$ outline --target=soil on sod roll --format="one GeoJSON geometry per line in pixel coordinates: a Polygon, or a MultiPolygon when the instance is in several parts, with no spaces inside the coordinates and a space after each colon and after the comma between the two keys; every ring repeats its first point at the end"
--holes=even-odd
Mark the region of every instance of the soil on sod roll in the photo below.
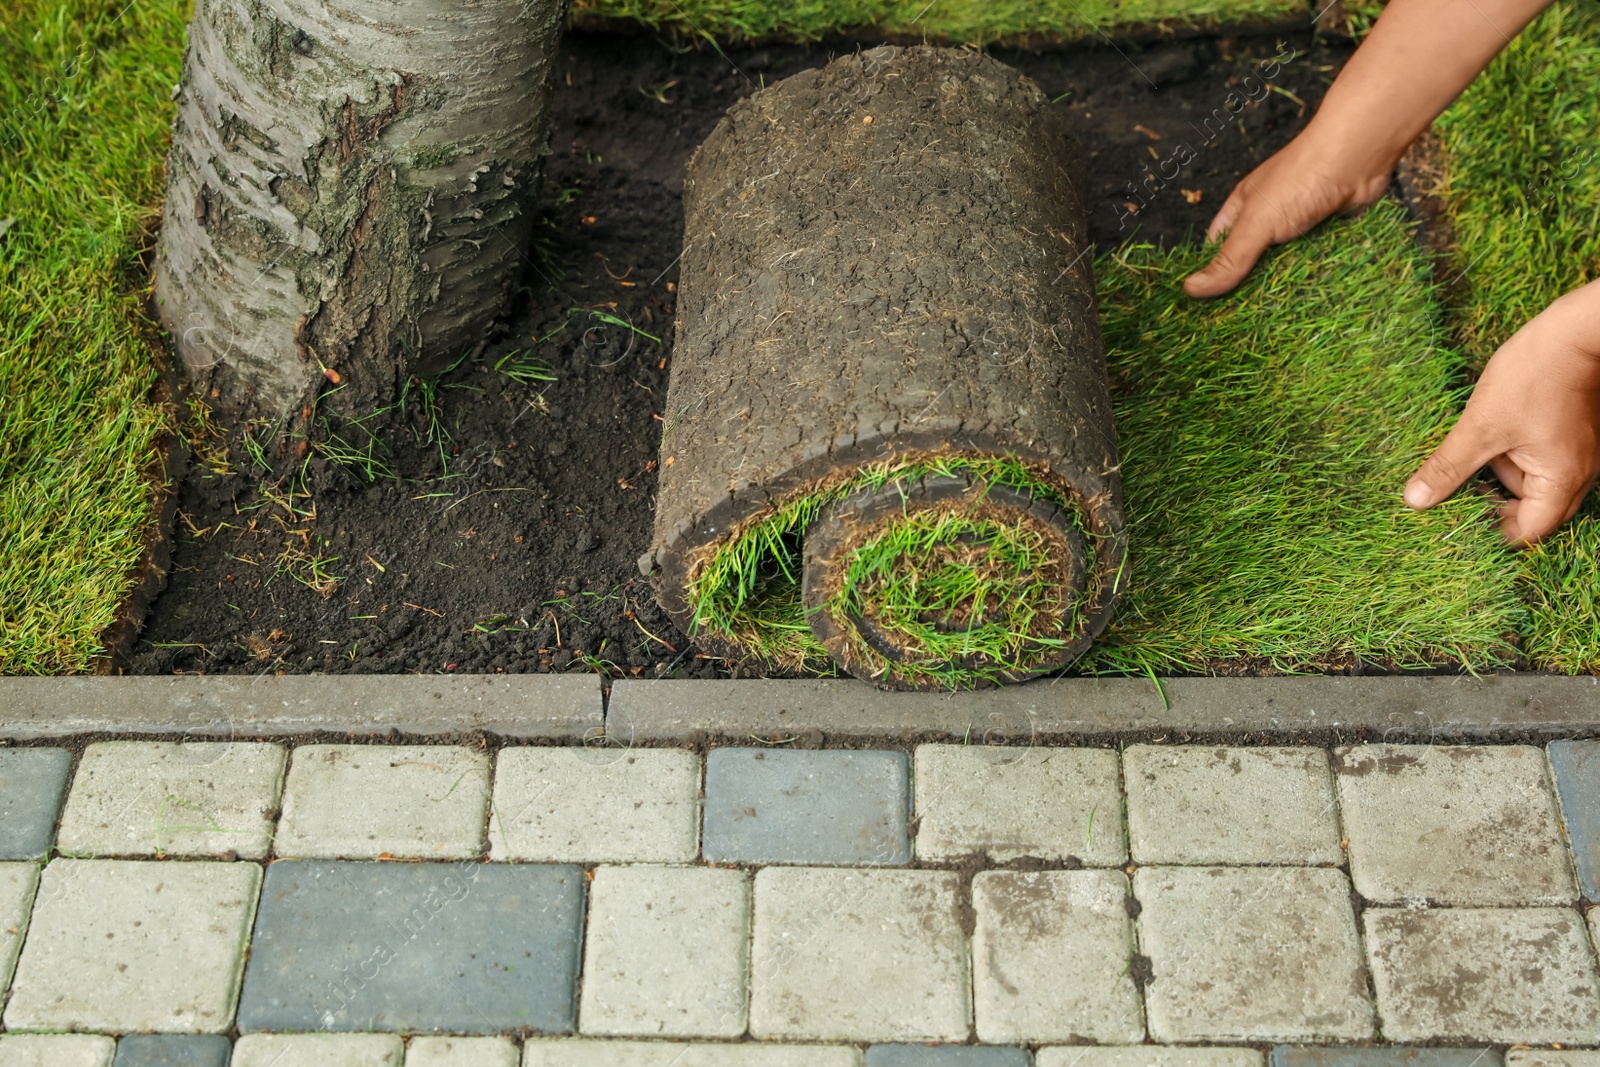
{"type": "MultiPolygon", "coordinates": [[[[403,409],[378,413],[310,450],[304,468],[270,473],[254,465],[246,448],[193,429],[198,454],[182,487],[172,574],[124,668],[141,673],[299,671],[566,671],[600,663],[623,675],[716,675],[730,666],[698,656],[653,599],[635,561],[649,548],[683,224],[680,193],[688,157],[733,102],[772,80],[827,63],[838,52],[797,46],[675,52],[648,37],[572,34],[560,60],[545,201],[554,205],[504,335],[431,386],[416,382],[403,409]]],[[[1302,129],[1349,49],[1315,44],[1308,36],[1287,40],[1294,55],[1271,80],[1276,89],[1223,126],[1206,121],[1262,62],[1286,54],[1272,38],[1188,40],[1164,45],[996,55],[1030,76],[1064,113],[1090,170],[1089,239],[1104,249],[1131,237],[1172,245],[1200,232],[1236,181],[1302,129]],[[1184,142],[1196,152],[1164,188],[1150,179],[1184,142]]]]}
{"type": "Polygon", "coordinates": [[[1031,80],[994,58],[956,48],[881,46],[780,81],[734,106],[689,162],[674,364],[663,441],[654,551],[661,602],[704,650],[791,669],[818,657],[885,686],[937,687],[1024,678],[1070,664],[1108,620],[1125,554],[1116,443],[1086,235],[1084,169],[1062,113],[1031,80]],[[1008,459],[1018,477],[997,485],[980,468],[1008,459]],[[771,523],[783,513],[812,522],[771,523]]]}

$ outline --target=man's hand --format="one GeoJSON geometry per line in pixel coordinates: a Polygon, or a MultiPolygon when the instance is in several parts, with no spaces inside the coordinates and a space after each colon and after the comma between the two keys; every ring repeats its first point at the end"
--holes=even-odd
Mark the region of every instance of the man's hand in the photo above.
{"type": "Polygon", "coordinates": [[[1230,291],[1242,281],[1268,246],[1293,240],[1337,211],[1367,207],[1379,199],[1387,187],[1392,160],[1368,157],[1364,160],[1325,143],[1315,129],[1309,129],[1245,177],[1232,192],[1208,227],[1207,239],[1213,241],[1226,232],[1227,240],[1206,267],[1184,279],[1184,290],[1190,297],[1217,297],[1230,291]]]}
{"type": "Polygon", "coordinates": [[[1541,540],[1573,516],[1600,473],[1600,281],[1561,297],[1501,346],[1487,365],[1460,419],[1443,442],[1407,483],[1403,499],[1413,509],[1427,509],[1446,499],[1480,468],[1489,466],[1512,497],[1500,506],[1502,533],[1509,542],[1526,546],[1541,540]]]}

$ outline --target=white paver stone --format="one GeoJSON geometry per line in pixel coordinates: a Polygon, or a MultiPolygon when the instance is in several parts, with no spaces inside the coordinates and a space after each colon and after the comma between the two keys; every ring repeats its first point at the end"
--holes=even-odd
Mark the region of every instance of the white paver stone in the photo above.
{"type": "Polygon", "coordinates": [[[1543,752],[1534,746],[1374,745],[1336,749],[1334,761],[1353,881],[1358,892],[1375,903],[1399,903],[1424,899],[1441,904],[1465,906],[1548,905],[1575,902],[1578,890],[1559,825],[1543,752]]]}
{"type": "Polygon", "coordinates": [[[686,1043],[567,1039],[530,1040],[525,1043],[523,1067],[862,1067],[862,1052],[852,1047],[804,1045],[686,1043]]]}
{"type": "Polygon", "coordinates": [[[386,853],[396,858],[463,859],[481,855],[484,820],[489,794],[489,756],[484,752],[461,746],[306,745],[295,748],[289,769],[275,851],[279,857],[374,859],[386,853]]]}
{"type": "Polygon", "coordinates": [[[1028,1044],[1075,1039],[1114,1043],[1138,1043],[1145,1037],[1139,990],[1130,974],[1135,950],[1126,875],[1116,871],[988,872],[977,874],[972,888],[976,919],[973,946],[975,1017],[978,1040],[993,1044],[1028,1044]]]}
{"type": "Polygon", "coordinates": [[[1147,1046],[1118,1047],[1077,1046],[1040,1049],[1036,1054],[1034,1067],[1265,1067],[1265,1055],[1256,1049],[1232,1047],[1147,1046]]]}
{"type": "Polygon", "coordinates": [[[941,745],[922,745],[915,752],[914,795],[917,824],[916,856],[930,860],[946,860],[982,853],[997,863],[1028,856],[1061,862],[1072,856],[1088,866],[1120,866],[1127,861],[1117,754],[1108,749],[941,745]]]}
{"type": "Polygon", "coordinates": [[[66,1034],[7,1034],[0,1037],[0,1067],[112,1067],[116,1044],[112,1038],[98,1035],[66,1034]]]}
{"type": "Polygon", "coordinates": [[[1505,1055],[1505,1067],[1600,1067],[1600,1050],[1511,1049],[1505,1055]]]}
{"type": "Polygon", "coordinates": [[[579,1030],[586,1034],[621,1036],[734,1037],[744,1034],[748,1018],[746,983],[748,968],[751,895],[749,875],[744,871],[698,867],[608,866],[597,868],[589,888],[590,901],[579,1030]]]}
{"type": "Polygon", "coordinates": [[[3,1020],[9,1030],[79,1029],[112,1032],[223,1033],[233,1022],[247,942],[261,880],[261,867],[247,863],[55,859],[42,872],[27,937],[3,1020]]]}
{"type": "Polygon", "coordinates": [[[28,862],[0,863],[0,1000],[3,1000],[3,991],[9,987],[15,964],[26,934],[30,912],[39,878],[39,865],[28,862]]]}
{"type": "Polygon", "coordinates": [[[405,1067],[518,1067],[519,1052],[511,1040],[501,1037],[452,1037],[421,1036],[412,1038],[406,1051],[405,1067]]]}
{"type": "Polygon", "coordinates": [[[759,1038],[864,1042],[964,1041],[969,1031],[971,1001],[966,943],[958,912],[959,878],[955,872],[927,870],[856,870],[821,868],[765,868],[756,874],[751,979],[750,1031],[759,1038]]]}
{"type": "Polygon", "coordinates": [[[1341,870],[1318,868],[1145,867],[1134,874],[1141,950],[1149,958],[1152,978],[1145,990],[1150,1036],[1159,1041],[1298,1041],[1359,1040],[1373,1036],[1373,1010],[1368,995],[1348,882],[1341,870]]]}
{"type": "Polygon", "coordinates": [[[285,769],[285,749],[278,744],[247,742],[153,742],[115,741],[91,744],[83,754],[62,814],[57,847],[70,854],[96,856],[235,856],[256,859],[268,855],[285,769]]]}
{"type": "Polygon", "coordinates": [[[1123,754],[1132,860],[1141,864],[1271,864],[1337,865],[1343,862],[1333,780],[1326,751],[1315,747],[1229,748],[1202,746],[1134,745],[1123,754]]]}
{"type": "Polygon", "coordinates": [[[230,1067],[401,1067],[405,1048],[400,1036],[391,1034],[316,1034],[251,1034],[240,1037],[234,1047],[230,1067]]]}
{"type": "Polygon", "coordinates": [[[1442,1040],[1507,1044],[1600,1044],[1600,978],[1581,915],[1567,908],[1371,909],[1364,912],[1368,950],[1384,1037],[1392,1041],[1442,1040]]]}
{"type": "Polygon", "coordinates": [[[696,859],[699,847],[700,756],[684,749],[614,749],[515,747],[500,750],[496,771],[490,833],[492,859],[573,862],[683,863],[696,859]]]}

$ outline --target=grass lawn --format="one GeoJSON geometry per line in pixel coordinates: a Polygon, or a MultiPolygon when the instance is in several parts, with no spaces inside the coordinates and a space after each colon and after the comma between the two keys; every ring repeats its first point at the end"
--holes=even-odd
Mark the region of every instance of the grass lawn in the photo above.
{"type": "Polygon", "coordinates": [[[129,588],[151,518],[151,469],[166,417],[149,401],[154,372],[137,262],[159,200],[173,81],[179,68],[188,2],[176,0],[47,0],[13,0],[0,6],[0,674],[82,670],[99,650],[97,639],[129,588]]]}
{"type": "MultiPolygon", "coordinates": [[[[1498,345],[1557,296],[1600,276],[1600,4],[1593,0],[1563,0],[1521,34],[1438,123],[1448,159],[1446,197],[1454,215],[1463,294],[1448,309],[1452,325],[1477,365],[1487,360],[1498,345]]],[[[1600,671],[1600,506],[1593,495],[1579,517],[1523,559],[1522,587],[1531,610],[1525,633],[1525,650],[1534,663],[1569,672],[1600,671]]]]}
{"type": "MultiPolygon", "coordinates": [[[[1085,666],[1104,671],[1180,670],[1219,660],[1300,668],[1360,657],[1415,666],[1444,656],[1481,667],[1509,661],[1517,633],[1534,663],[1569,670],[1600,669],[1600,508],[1521,561],[1496,544],[1483,500],[1466,496],[1422,517],[1400,507],[1399,486],[1459,409],[1466,372],[1529,314],[1600,267],[1600,163],[1579,160],[1600,116],[1600,8],[1595,0],[1575,0],[1541,19],[1442,122],[1467,295],[1446,308],[1428,283],[1418,251],[1394,205],[1328,227],[1272,257],[1236,297],[1205,305],[1184,300],[1175,285],[1202,253],[1133,247],[1102,254],[1098,272],[1125,459],[1134,582],[1119,619],[1085,666]]],[[[188,0],[15,0],[0,11],[0,525],[0,673],[82,670],[124,594],[150,518],[150,466],[167,418],[149,402],[153,362],[137,258],[155,214],[188,0]]],[[[1046,0],[770,3],[763,0],[579,0],[582,11],[640,15],[665,28],[696,34],[813,36],[860,24],[962,40],[1185,17],[1248,18],[1288,9],[1274,0],[1221,6],[1201,0],[1046,0]]]]}
{"type": "Polygon", "coordinates": [[[859,30],[916,38],[926,34],[929,40],[980,44],[1001,39],[1027,37],[1068,40],[1092,36],[1115,28],[1162,23],[1219,24],[1309,19],[1312,11],[1305,0],[804,0],[795,4],[770,0],[574,0],[575,14],[632,18],[680,37],[734,41],[770,37],[810,40],[859,30]]]}

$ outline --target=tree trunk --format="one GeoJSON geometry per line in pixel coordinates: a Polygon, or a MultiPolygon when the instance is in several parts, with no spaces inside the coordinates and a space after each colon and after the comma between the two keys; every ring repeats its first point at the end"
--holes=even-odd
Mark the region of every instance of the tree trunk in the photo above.
{"type": "Polygon", "coordinates": [[[764,658],[762,624],[793,632],[798,615],[748,607],[803,564],[803,624],[839,666],[891,686],[1016,680],[1070,663],[1109,620],[1125,556],[1117,448],[1093,287],[1078,149],[1039,89],[1016,71],[982,54],[949,49],[883,47],[791,77],[736,104],[691,160],[685,196],[685,240],[653,551],[660,602],[705,648],[738,657],[764,658]],[[804,552],[748,569],[737,594],[713,601],[730,545],[783,556],[780,538],[803,532],[804,552]],[[897,582],[880,568],[869,581],[850,569],[896,545],[901,578],[892,595],[932,599],[893,607],[874,598],[897,582]],[[981,594],[962,604],[935,601],[967,580],[981,594]],[[750,623],[730,622],[720,604],[738,604],[750,623]],[[801,513],[808,528],[762,526],[801,513]]]}
{"type": "Polygon", "coordinates": [[[347,0],[336,6],[314,0],[198,0],[181,80],[155,281],[158,310],[192,376],[238,419],[263,418],[280,427],[301,413],[329,380],[342,382],[342,407],[367,411],[394,401],[408,374],[440,370],[479,342],[522,274],[548,133],[548,101],[564,0],[347,0]]]}

